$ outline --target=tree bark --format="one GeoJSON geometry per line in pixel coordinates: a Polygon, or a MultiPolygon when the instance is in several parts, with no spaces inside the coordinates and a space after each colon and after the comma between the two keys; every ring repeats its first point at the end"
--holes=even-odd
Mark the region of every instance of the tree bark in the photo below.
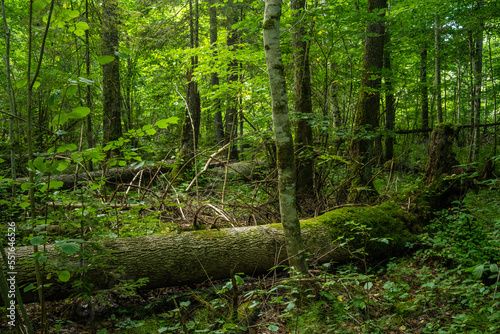
{"type": "MultiPolygon", "coordinates": [[[[125,279],[150,278],[145,288],[153,288],[202,283],[211,280],[229,278],[232,272],[240,272],[254,276],[265,274],[276,265],[286,265],[288,258],[284,247],[287,243],[286,228],[280,224],[275,224],[229,229],[197,231],[163,236],[149,236],[106,240],[101,244],[105,247],[97,252],[108,255],[101,257],[105,269],[97,269],[97,264],[81,261],[76,257],[61,257],[51,244],[47,246],[48,258],[46,270],[68,270],[74,273],[84,262],[90,271],[85,276],[90,277],[95,289],[109,289],[116,283],[118,274],[125,279]]],[[[376,207],[345,207],[302,222],[301,227],[303,232],[304,246],[303,250],[309,253],[308,257],[315,264],[330,262],[344,262],[353,258],[350,252],[364,247],[370,258],[387,258],[400,255],[404,252],[405,244],[414,240],[411,230],[417,221],[414,216],[404,211],[396,203],[385,203],[376,207]],[[354,220],[370,229],[370,237],[391,238],[389,244],[368,240],[344,223],[354,220]],[[346,238],[355,237],[349,244],[349,248],[339,247],[340,242],[337,238],[342,236],[346,238]]],[[[32,261],[33,253],[32,247],[17,247],[16,252],[16,280],[19,285],[31,283],[35,280],[32,261]]],[[[51,286],[43,292],[50,299],[66,298],[72,292],[71,281],[64,284],[57,281],[57,275],[52,274],[51,286]]],[[[33,292],[23,294],[24,301],[29,302],[34,300],[33,292]]],[[[79,275],[73,274],[72,278],[77,279],[79,275]]],[[[92,247],[86,246],[86,252],[92,247]]]]}
{"type": "MultiPolygon", "coordinates": [[[[427,74],[427,47],[424,45],[421,50],[420,55],[420,92],[422,104],[421,107],[421,118],[422,124],[421,129],[429,129],[429,102],[428,97],[427,74]]],[[[424,135],[425,138],[428,138],[427,132],[425,132],[424,135]]]]}
{"type": "MultiPolygon", "coordinates": [[[[227,101],[228,105],[225,114],[225,143],[230,143],[229,148],[229,158],[233,160],[238,160],[238,153],[237,146],[232,143],[237,136],[238,124],[238,96],[237,89],[239,76],[238,73],[238,61],[235,59],[231,59],[228,65],[228,69],[227,82],[230,87],[230,96],[227,96],[227,101]]],[[[232,28],[232,25],[237,23],[239,19],[237,8],[233,8],[235,4],[231,1],[228,1],[228,11],[227,9],[228,20],[227,47],[232,52],[236,51],[238,39],[239,39],[238,32],[232,28]]]]}
{"type": "Polygon", "coordinates": [[[109,142],[119,139],[122,135],[121,118],[121,106],[120,77],[120,67],[119,58],[115,54],[118,50],[119,40],[118,25],[119,21],[118,14],[118,0],[104,0],[102,3],[102,56],[111,56],[115,58],[112,62],[103,65],[103,144],[105,145],[109,142]]]}
{"type": "Polygon", "coordinates": [[[441,45],[440,26],[439,17],[437,13],[435,19],[435,25],[434,29],[435,35],[435,66],[434,89],[434,93],[436,105],[436,111],[437,123],[439,124],[443,122],[442,106],[442,102],[441,100],[442,96],[441,91],[441,45]]]}
{"type": "MultiPolygon", "coordinates": [[[[198,89],[198,85],[194,77],[194,73],[198,64],[198,56],[192,56],[190,60],[191,62],[186,74],[186,79],[187,83],[186,90],[186,106],[185,115],[181,131],[180,146],[177,156],[177,163],[179,166],[184,165],[185,170],[190,170],[194,163],[193,158],[198,145],[199,132],[201,117],[200,95],[198,89]]],[[[189,21],[190,29],[190,47],[193,49],[198,47],[198,1],[195,0],[195,7],[194,12],[192,0],[189,0],[189,9],[190,17],[189,21]]],[[[180,167],[172,169],[171,178],[175,177],[180,167]]]]}
{"type": "Polygon", "coordinates": [[[295,20],[295,28],[293,32],[293,54],[294,76],[294,106],[295,114],[298,119],[295,134],[295,143],[297,155],[297,199],[299,203],[303,202],[308,198],[314,195],[314,165],[312,148],[313,142],[313,135],[312,128],[310,123],[313,116],[311,93],[311,81],[309,61],[309,45],[306,40],[307,35],[306,30],[305,17],[306,0],[291,0],[291,7],[294,12],[295,20]]]}
{"type": "MultiPolygon", "coordinates": [[[[217,0],[210,0],[209,16],[210,28],[210,44],[213,49],[213,54],[212,58],[216,63],[217,61],[218,54],[216,50],[217,44],[218,34],[217,24],[218,26],[217,17],[217,0]]],[[[212,100],[213,109],[215,109],[214,116],[214,131],[215,139],[216,143],[220,146],[224,146],[224,133],[222,116],[220,98],[216,98],[212,100]]],[[[219,85],[219,76],[217,72],[212,72],[210,84],[212,91],[215,91],[219,85]]],[[[214,66],[215,68],[218,66],[214,66]]]]}
{"type": "MultiPolygon", "coordinates": [[[[482,63],[483,51],[483,29],[481,20],[479,19],[478,25],[475,32],[472,33],[471,48],[471,57],[473,76],[474,81],[472,91],[472,116],[471,123],[474,125],[472,133],[472,143],[469,158],[469,162],[473,162],[477,160],[479,154],[480,140],[480,129],[475,125],[480,123],[482,79],[483,61],[482,63]]],[[[482,1],[479,1],[474,11],[480,11],[482,6],[482,1]]]]}
{"type": "Polygon", "coordinates": [[[384,67],[386,71],[385,82],[386,87],[385,98],[386,103],[385,120],[385,126],[388,131],[386,135],[385,146],[385,160],[387,161],[393,159],[394,155],[394,133],[393,133],[395,126],[395,103],[393,81],[393,74],[391,65],[390,38],[390,31],[388,28],[385,35],[384,62],[384,67]]]}
{"type": "MultiPolygon", "coordinates": [[[[382,21],[385,14],[384,9],[382,11],[379,18],[370,22],[367,24],[364,53],[364,68],[360,91],[358,107],[355,118],[354,130],[356,138],[351,141],[351,155],[352,161],[350,169],[353,177],[348,198],[349,202],[365,202],[376,193],[372,180],[372,168],[374,153],[374,142],[372,138],[375,130],[378,126],[378,121],[380,105],[380,98],[381,72],[383,67],[384,33],[384,25],[382,21]]],[[[386,0],[368,0],[368,12],[372,14],[374,10],[387,8],[386,0]]]]}
{"type": "Polygon", "coordinates": [[[285,234],[287,254],[290,258],[289,262],[291,267],[303,274],[307,274],[307,267],[306,263],[296,205],[296,177],[294,149],[290,123],[288,113],[286,84],[283,64],[281,55],[279,29],[282,0],[265,0],[265,7],[263,29],[263,35],[265,54],[271,93],[274,132],[277,150],[278,182],[281,220],[285,234]]]}

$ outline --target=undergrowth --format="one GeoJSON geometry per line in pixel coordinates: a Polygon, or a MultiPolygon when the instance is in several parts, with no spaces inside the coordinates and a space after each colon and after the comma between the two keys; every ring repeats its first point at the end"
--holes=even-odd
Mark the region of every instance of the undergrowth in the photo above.
{"type": "Polygon", "coordinates": [[[419,237],[419,241],[406,246],[414,250],[411,256],[391,259],[384,263],[365,264],[366,260],[341,265],[329,263],[312,270],[313,276],[305,281],[296,277],[276,276],[272,279],[258,280],[237,274],[231,280],[209,288],[193,290],[190,294],[171,300],[171,306],[155,313],[138,317],[128,314],[112,314],[106,323],[114,325],[99,329],[98,333],[323,333],[489,333],[500,332],[500,293],[498,289],[500,275],[498,264],[500,253],[500,220],[497,213],[500,208],[500,196],[494,190],[487,190],[478,195],[469,195],[463,202],[456,202],[451,209],[440,212],[419,237]]]}

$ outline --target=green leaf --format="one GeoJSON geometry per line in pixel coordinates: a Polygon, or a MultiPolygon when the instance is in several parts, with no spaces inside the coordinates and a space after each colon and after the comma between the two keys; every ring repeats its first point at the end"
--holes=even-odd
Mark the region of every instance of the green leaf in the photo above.
{"type": "Polygon", "coordinates": [[[46,1],[42,0],[37,0],[33,2],[32,7],[34,11],[40,11],[44,9],[46,7],[47,3],[46,1]]]}
{"type": "Polygon", "coordinates": [[[69,271],[66,270],[58,272],[58,277],[61,282],[68,282],[71,277],[71,275],[69,271]]]}
{"type": "Polygon", "coordinates": [[[39,236],[35,236],[37,237],[33,237],[30,241],[30,244],[33,245],[40,245],[44,244],[44,241],[43,237],[39,236]]]}
{"type": "Polygon", "coordinates": [[[475,267],[472,273],[474,278],[478,279],[481,278],[482,275],[484,271],[484,265],[479,265],[475,267]]]}
{"type": "Polygon", "coordinates": [[[69,255],[73,255],[74,254],[80,249],[80,245],[79,245],[75,243],[64,243],[63,245],[62,243],[61,249],[63,252],[69,255]]]}
{"type": "Polygon", "coordinates": [[[27,292],[35,289],[35,287],[34,283],[32,283],[30,284],[23,289],[24,292],[27,292]]]}
{"type": "Polygon", "coordinates": [[[151,136],[156,134],[156,130],[154,129],[148,129],[147,131],[146,129],[146,134],[151,136]]]}
{"type": "Polygon", "coordinates": [[[47,168],[45,163],[44,162],[44,158],[39,156],[40,157],[35,158],[35,160],[33,162],[33,166],[38,170],[42,172],[46,171],[47,168]]]}
{"type": "Polygon", "coordinates": [[[87,30],[89,29],[89,25],[85,22],[81,21],[83,22],[77,22],[76,24],[76,28],[80,30],[87,30]]]}
{"type": "Polygon", "coordinates": [[[238,275],[235,275],[235,278],[237,285],[241,285],[245,283],[244,282],[243,278],[238,275]]]}
{"type": "Polygon", "coordinates": [[[41,255],[38,259],[38,260],[40,263],[44,263],[47,262],[48,258],[47,256],[43,255],[41,255]]]}
{"type": "Polygon", "coordinates": [[[269,325],[268,328],[269,331],[273,332],[277,332],[279,330],[279,326],[273,325],[269,325]]]}
{"type": "Polygon", "coordinates": [[[79,16],[80,14],[78,10],[72,10],[68,12],[67,15],[72,18],[75,18],[79,16]]]}
{"type": "Polygon", "coordinates": [[[120,58],[126,59],[130,59],[131,57],[129,55],[119,51],[116,51],[114,54],[120,58]]]}
{"type": "Polygon", "coordinates": [[[22,185],[21,183],[21,188],[23,191],[27,191],[31,186],[33,184],[29,183],[23,183],[22,185]]]}
{"type": "Polygon", "coordinates": [[[80,37],[84,35],[85,33],[85,31],[80,29],[75,29],[75,31],[73,32],[76,36],[80,37]]]}
{"type": "Polygon", "coordinates": [[[179,118],[177,117],[170,117],[166,119],[162,119],[156,122],[155,125],[156,126],[160,128],[165,129],[171,124],[177,124],[179,120],[179,118]]]}
{"type": "Polygon", "coordinates": [[[38,88],[41,84],[39,81],[35,81],[33,85],[34,90],[35,89],[38,88]]]}
{"type": "Polygon", "coordinates": [[[69,164],[67,161],[60,161],[58,166],[57,169],[60,173],[61,172],[68,168],[69,164]]]}
{"type": "Polygon", "coordinates": [[[73,151],[77,149],[77,148],[76,144],[70,143],[68,144],[64,144],[60,146],[57,150],[57,153],[60,153],[68,151],[73,151]]]}
{"type": "Polygon", "coordinates": [[[371,282],[367,282],[366,284],[365,282],[364,288],[365,290],[369,290],[373,287],[373,283],[371,282]]]}
{"type": "Polygon", "coordinates": [[[71,96],[75,95],[78,89],[78,86],[76,85],[72,85],[68,86],[68,87],[66,91],[66,95],[68,96],[71,96]]]}
{"type": "Polygon", "coordinates": [[[22,79],[24,80],[21,80],[17,82],[16,81],[16,86],[17,88],[21,88],[25,86],[27,83],[27,79],[22,79]]]}
{"type": "Polygon", "coordinates": [[[68,114],[68,118],[75,119],[79,119],[83,118],[89,114],[90,112],[90,108],[86,107],[75,107],[72,112],[68,114]]]}
{"type": "Polygon", "coordinates": [[[98,60],[98,62],[102,65],[104,65],[112,62],[113,60],[114,62],[115,57],[108,55],[104,55],[106,56],[101,56],[98,60]]]}
{"type": "Polygon", "coordinates": [[[55,90],[49,97],[48,102],[49,106],[54,106],[59,99],[61,94],[61,91],[59,90],[55,90]]]}
{"type": "Polygon", "coordinates": [[[64,182],[62,181],[56,180],[52,180],[50,181],[50,185],[49,189],[57,189],[61,188],[64,184],[64,182]]]}
{"type": "Polygon", "coordinates": [[[5,160],[1,158],[0,159],[0,163],[6,162],[5,161],[5,160]]]}
{"type": "Polygon", "coordinates": [[[499,268],[497,264],[494,263],[490,265],[490,270],[492,273],[496,273],[499,272],[499,268]]]}

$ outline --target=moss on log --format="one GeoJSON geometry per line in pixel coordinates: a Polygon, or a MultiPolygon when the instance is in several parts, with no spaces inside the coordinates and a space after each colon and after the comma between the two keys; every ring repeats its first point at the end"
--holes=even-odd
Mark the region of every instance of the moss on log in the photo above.
{"type": "MultiPolygon", "coordinates": [[[[273,266],[287,264],[284,235],[281,224],[187,232],[174,235],[150,236],[105,240],[102,244],[104,249],[99,252],[110,253],[104,257],[105,269],[89,269],[87,276],[97,289],[110,289],[116,280],[114,275],[121,270],[123,276],[129,279],[150,278],[146,288],[153,288],[201,283],[210,280],[222,279],[230,277],[230,272],[242,272],[248,275],[265,275],[273,266]]],[[[406,243],[413,240],[412,227],[415,223],[415,218],[403,210],[396,203],[385,203],[375,207],[346,207],[325,214],[316,218],[301,222],[302,233],[309,260],[318,264],[331,261],[344,262],[350,259],[350,252],[364,246],[370,257],[383,258],[402,255],[406,243]],[[352,232],[352,226],[344,224],[351,221],[364,225],[368,234],[352,232]],[[355,238],[348,243],[349,249],[338,247],[338,237],[355,238]],[[386,238],[391,240],[388,244],[370,240],[370,238],[386,238]]],[[[21,286],[35,281],[32,247],[20,247],[16,249],[17,265],[17,281],[21,286]]],[[[75,258],[60,260],[52,245],[48,245],[49,263],[61,269],[70,269],[75,271],[82,263],[75,258]]],[[[64,298],[74,291],[69,283],[58,282],[52,278],[53,285],[46,289],[45,294],[50,299],[64,298]]],[[[34,293],[27,293],[23,296],[27,303],[34,300],[34,293]]],[[[96,267],[97,263],[88,263],[92,268],[96,267]]],[[[72,275],[74,279],[79,279],[80,275],[72,275]]]]}

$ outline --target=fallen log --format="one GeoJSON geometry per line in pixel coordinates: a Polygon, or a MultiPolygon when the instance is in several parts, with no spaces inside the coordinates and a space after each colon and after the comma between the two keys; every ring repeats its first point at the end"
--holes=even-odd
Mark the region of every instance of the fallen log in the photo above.
{"type": "MultiPolygon", "coordinates": [[[[46,283],[54,283],[43,291],[47,299],[57,299],[64,298],[77,291],[72,288],[71,282],[81,279],[81,275],[77,274],[83,263],[89,269],[86,274],[95,289],[105,289],[112,288],[118,274],[129,279],[136,279],[147,277],[149,279],[145,289],[201,283],[207,281],[228,278],[231,272],[255,276],[265,274],[276,265],[288,265],[282,224],[272,224],[228,229],[185,232],[181,234],[124,238],[103,241],[101,253],[110,254],[105,256],[101,263],[88,263],[76,257],[60,257],[52,244],[46,247],[49,259],[45,267],[44,277],[53,270],[71,270],[73,279],[66,283],[59,282],[54,274],[46,283]],[[100,265],[104,265],[103,269],[94,269],[100,265]]],[[[352,258],[352,252],[361,248],[372,258],[384,258],[403,255],[405,251],[405,244],[414,240],[412,230],[417,219],[394,203],[385,203],[375,207],[346,207],[325,214],[316,218],[303,221],[301,225],[306,250],[310,262],[318,264],[332,261],[337,262],[345,262],[352,258]],[[340,242],[345,242],[350,238],[354,238],[347,243],[348,247],[340,247],[340,242]],[[373,238],[386,238],[388,243],[371,240],[373,238]],[[358,227],[353,230],[353,226],[345,222],[354,222],[358,227]],[[342,235],[345,239],[339,240],[342,235]]],[[[35,282],[35,277],[32,247],[17,247],[16,252],[16,280],[20,287],[35,282]]],[[[27,302],[35,301],[35,293],[31,292],[23,293],[23,299],[27,302]]]]}

